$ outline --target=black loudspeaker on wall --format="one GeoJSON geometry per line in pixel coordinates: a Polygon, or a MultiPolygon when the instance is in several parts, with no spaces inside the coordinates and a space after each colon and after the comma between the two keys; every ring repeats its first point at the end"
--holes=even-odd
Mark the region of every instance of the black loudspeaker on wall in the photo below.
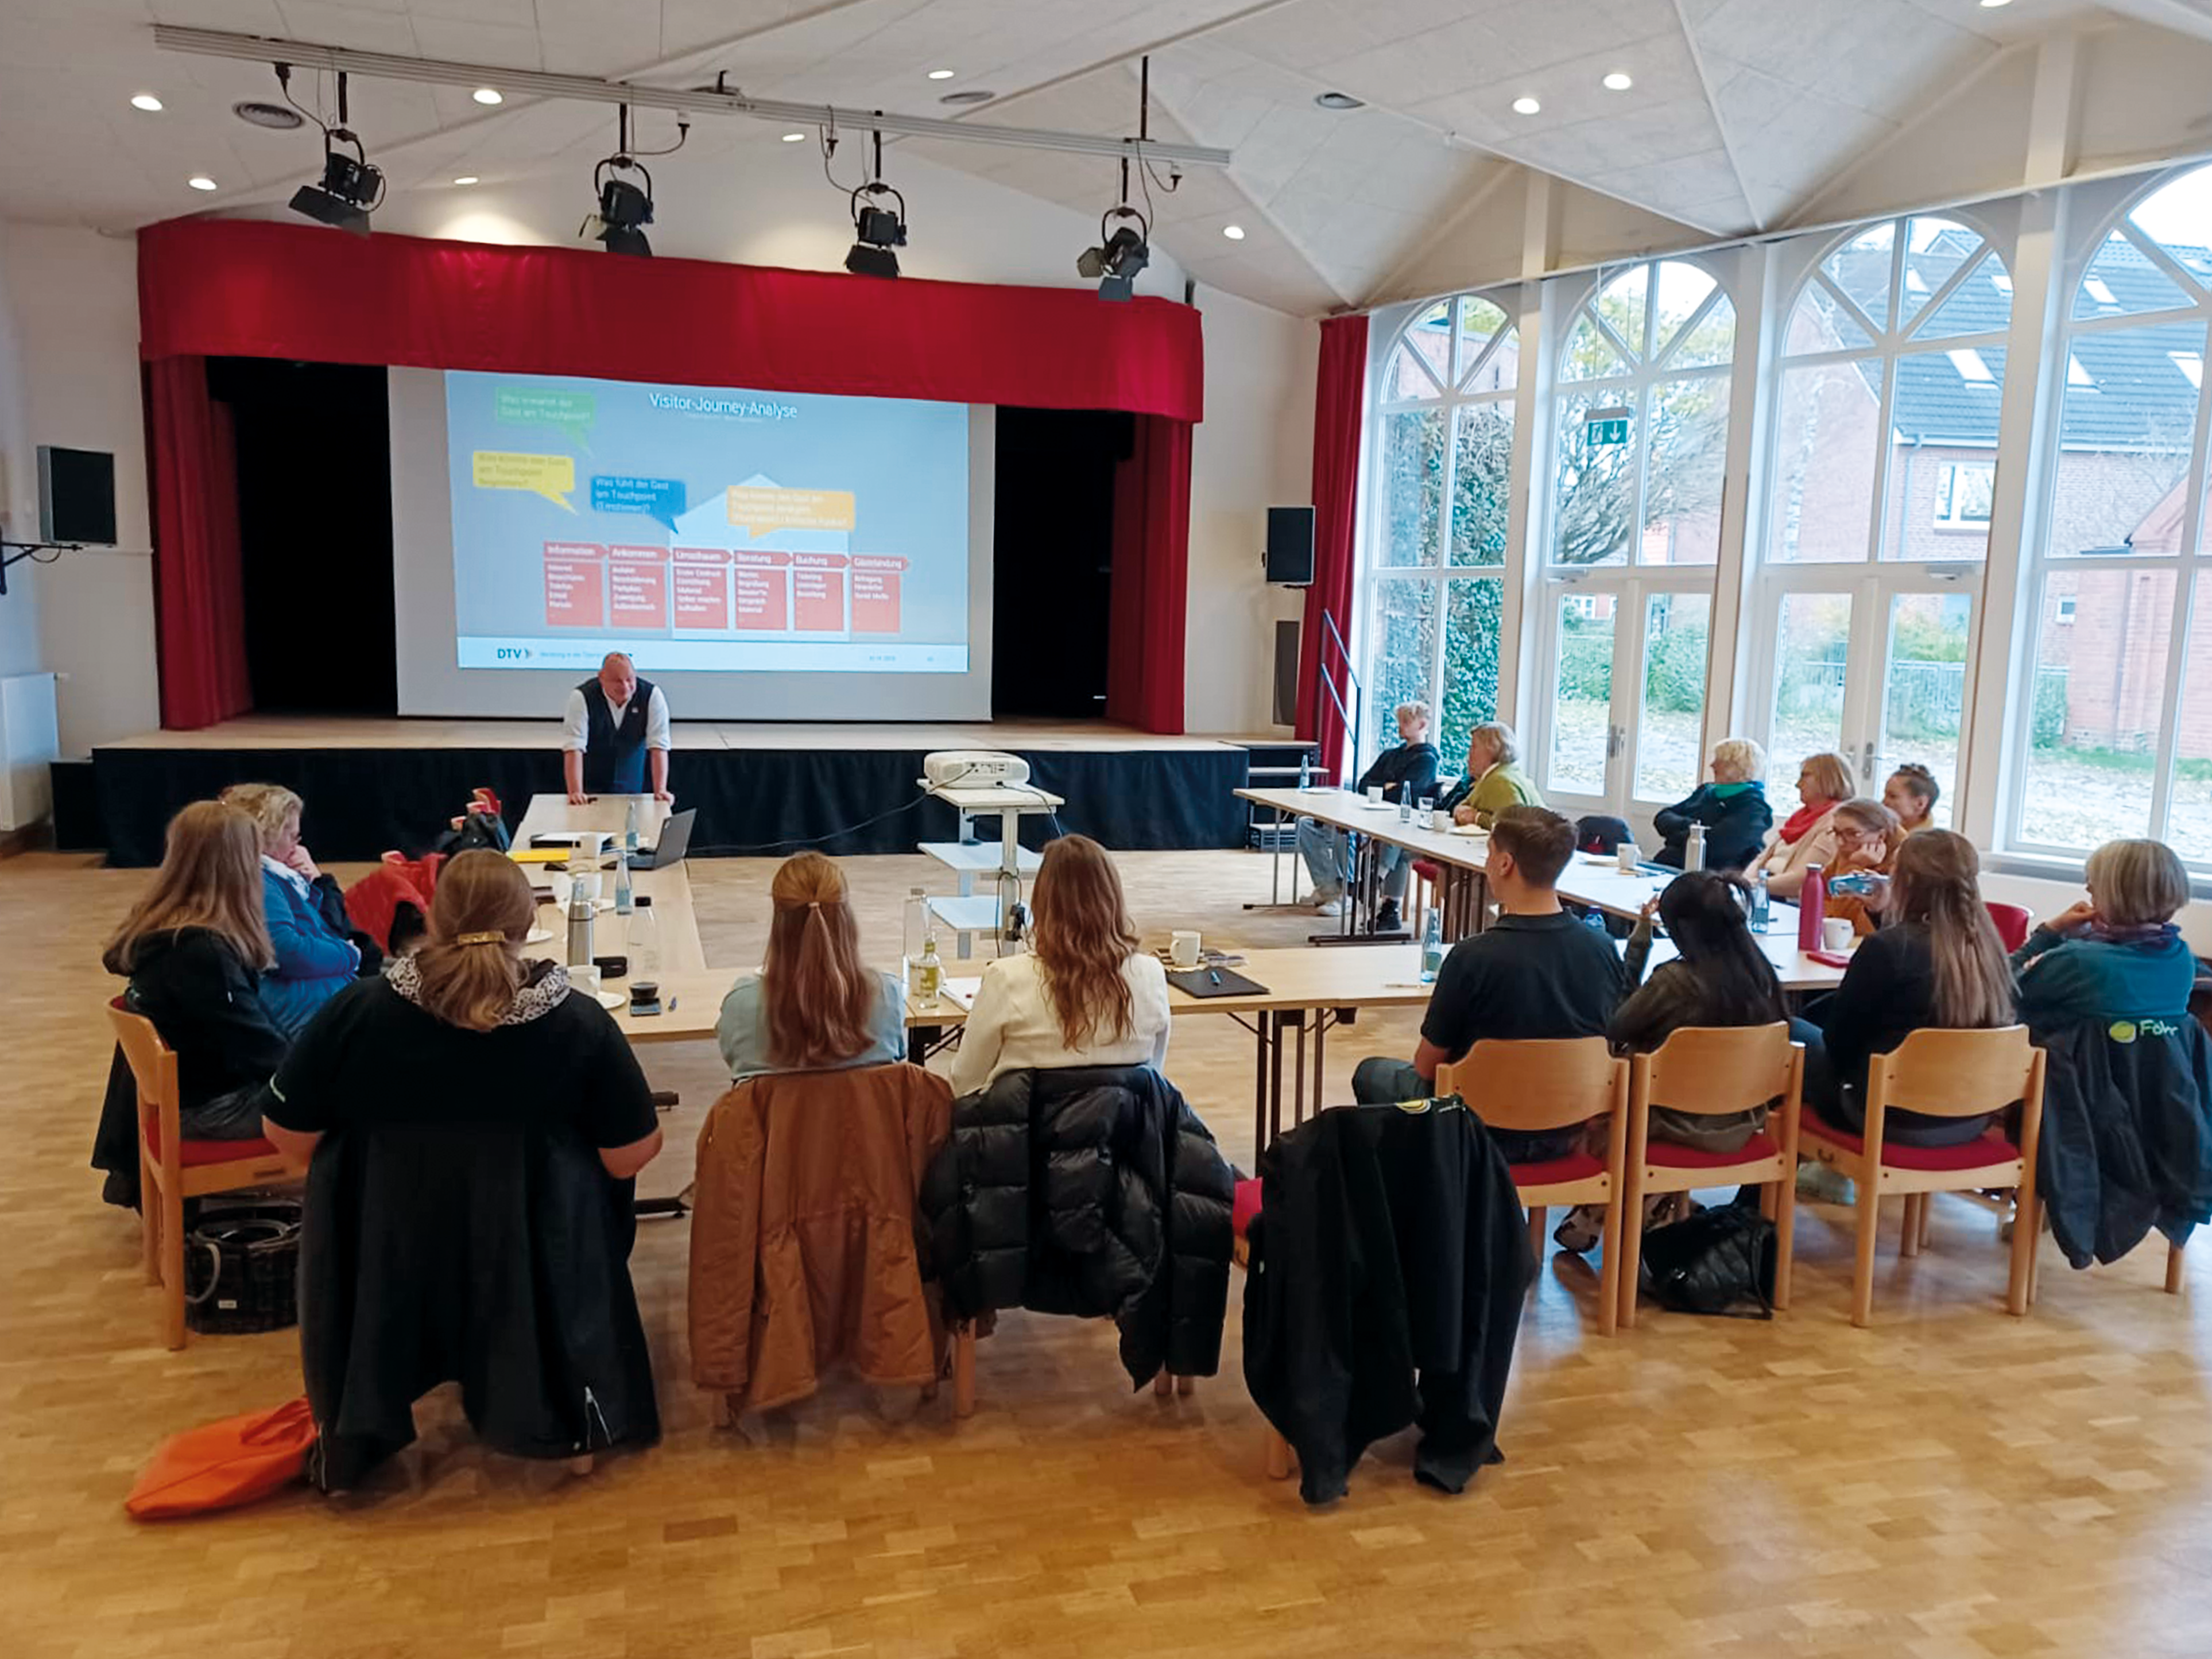
{"type": "Polygon", "coordinates": [[[1297,507],[1272,507],[1268,508],[1266,560],[1266,580],[1272,585],[1310,586],[1314,578],[1315,509],[1310,506],[1297,507]]]}
{"type": "Polygon", "coordinates": [[[1303,624],[1297,620],[1280,620],[1276,623],[1273,684],[1273,722],[1279,726],[1295,726],[1297,718],[1297,680],[1303,624]]]}

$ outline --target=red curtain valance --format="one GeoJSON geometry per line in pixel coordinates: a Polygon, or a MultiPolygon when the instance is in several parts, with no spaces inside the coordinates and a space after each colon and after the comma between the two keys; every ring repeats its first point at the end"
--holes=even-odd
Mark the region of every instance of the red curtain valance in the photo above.
{"type": "Polygon", "coordinates": [[[1199,313],[1154,297],[1107,304],[1091,291],[878,278],[680,259],[621,258],[594,249],[499,246],[378,234],[364,240],[317,227],[258,220],[169,221],[139,232],[143,356],[232,356],[549,374],[1041,407],[1111,409],[1194,422],[1202,418],[1202,350],[1199,313]]]}

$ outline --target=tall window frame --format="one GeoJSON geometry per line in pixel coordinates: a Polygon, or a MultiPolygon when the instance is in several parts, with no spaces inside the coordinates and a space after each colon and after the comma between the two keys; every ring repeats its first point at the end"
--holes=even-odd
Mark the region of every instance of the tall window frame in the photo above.
{"type": "Polygon", "coordinates": [[[1414,308],[1380,353],[1370,416],[1361,560],[1352,645],[1366,697],[1353,772],[1397,738],[1390,715],[1401,702],[1424,701],[1432,710],[1431,732],[1448,774],[1455,769],[1473,725],[1495,718],[1498,700],[1513,463],[1518,441],[1523,354],[1515,312],[1517,289],[1460,293],[1414,308]]]}
{"type": "Polygon", "coordinates": [[[1907,763],[1929,765],[1942,787],[1936,821],[1951,823],[1972,782],[1966,769],[1990,533],[2010,336],[2017,208],[2006,203],[1990,210],[1897,216],[1787,246],[1778,338],[1760,390],[1765,413],[1765,499],[1747,548],[1751,647],[1742,670],[1744,726],[1771,751],[1770,793],[1788,806],[1798,764],[1826,748],[1844,754],[1861,793],[1878,796],[1890,771],[1907,763]]]}
{"type": "Polygon", "coordinates": [[[2212,235],[2183,240],[2165,231],[2202,224],[2212,203],[2212,165],[2169,170],[2132,191],[2071,241],[2060,272],[2065,322],[2052,356],[2052,403],[2039,454],[2043,524],[2025,566],[2008,742],[2010,785],[1998,825],[2007,851],[2074,861],[2106,840],[2144,836],[2166,841],[2197,872],[2212,871],[2212,543],[2204,533],[2212,394],[2203,372],[2212,320],[2212,235]]]}

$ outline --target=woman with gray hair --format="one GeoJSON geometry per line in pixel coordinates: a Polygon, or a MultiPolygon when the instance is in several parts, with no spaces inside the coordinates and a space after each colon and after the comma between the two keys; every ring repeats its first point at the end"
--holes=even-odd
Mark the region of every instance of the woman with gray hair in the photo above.
{"type": "Polygon", "coordinates": [[[1663,843],[1654,861],[1674,868],[1684,868],[1687,841],[1693,826],[1702,823],[1706,829],[1705,867],[1718,871],[1741,870],[1757,855],[1774,820],[1762,786],[1767,757],[1757,742],[1733,737],[1716,745],[1710,763],[1712,782],[1699,787],[1692,795],[1655,815],[1655,828],[1663,843]]]}
{"type": "MultiPolygon", "coordinates": [[[[263,1000],[286,1037],[295,1037],[318,1010],[364,970],[364,952],[351,937],[342,893],[335,880],[319,870],[300,837],[302,799],[282,785],[251,783],[231,786],[219,799],[252,818],[260,838],[263,899],[276,962],[264,977],[263,1000]]],[[[369,961],[367,971],[374,972],[380,964],[369,961]]]]}
{"type": "Polygon", "coordinates": [[[1545,806],[1544,799],[1518,767],[1520,755],[1514,730],[1504,722],[1492,721],[1477,725],[1471,731],[1466,771],[1462,781],[1439,802],[1439,809],[1449,811],[1455,823],[1490,829],[1501,811],[1514,805],[1545,806]]]}

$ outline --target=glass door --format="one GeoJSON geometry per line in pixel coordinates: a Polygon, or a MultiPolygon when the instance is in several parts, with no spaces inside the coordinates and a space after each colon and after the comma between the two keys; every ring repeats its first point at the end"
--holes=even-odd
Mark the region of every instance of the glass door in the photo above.
{"type": "Polygon", "coordinates": [[[1711,589],[1698,575],[1640,574],[1547,583],[1554,667],[1547,739],[1538,771],[1539,786],[1550,805],[1571,816],[1595,813],[1627,818],[1680,799],[1694,788],[1703,768],[1702,731],[1709,650],[1711,589]]]}

